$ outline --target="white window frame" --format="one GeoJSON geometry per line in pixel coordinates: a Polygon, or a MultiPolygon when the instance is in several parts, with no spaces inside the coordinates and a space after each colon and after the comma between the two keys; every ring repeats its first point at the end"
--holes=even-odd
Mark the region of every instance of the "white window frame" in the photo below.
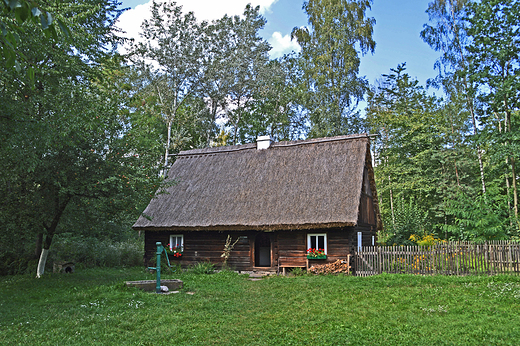
{"type": "Polygon", "coordinates": [[[362,232],[357,232],[357,244],[358,250],[360,250],[362,246],[362,232]]]}
{"type": "MultiPolygon", "coordinates": [[[[173,239],[175,238],[179,238],[180,236],[180,242],[181,252],[183,251],[184,245],[184,238],[183,234],[171,234],[169,239],[169,243],[170,249],[171,251],[173,249],[172,245],[174,242],[173,239]]],[[[176,242],[174,243],[176,244],[178,243],[176,242]]]]}
{"type": "MultiPolygon", "coordinates": [[[[310,233],[308,234],[307,235],[307,249],[311,248],[311,237],[316,236],[316,237],[323,236],[324,238],[324,250],[326,255],[328,253],[327,246],[327,234],[325,233],[310,233]]],[[[316,239],[316,244],[318,244],[318,239],[316,239]]]]}

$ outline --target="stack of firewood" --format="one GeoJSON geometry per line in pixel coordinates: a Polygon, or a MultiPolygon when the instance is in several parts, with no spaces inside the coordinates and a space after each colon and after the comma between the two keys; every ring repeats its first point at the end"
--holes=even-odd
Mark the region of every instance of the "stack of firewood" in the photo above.
{"type": "Polygon", "coordinates": [[[316,274],[337,274],[341,273],[348,274],[350,273],[350,266],[347,260],[337,260],[336,262],[320,265],[314,265],[307,270],[311,273],[316,274]]]}

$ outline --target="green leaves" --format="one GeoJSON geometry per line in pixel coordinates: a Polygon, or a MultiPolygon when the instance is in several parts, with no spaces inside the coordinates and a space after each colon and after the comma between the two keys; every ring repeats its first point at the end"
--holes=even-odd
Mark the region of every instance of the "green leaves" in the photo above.
{"type": "Polygon", "coordinates": [[[370,8],[371,0],[342,0],[338,1],[318,0],[310,0],[305,2],[303,8],[309,18],[310,30],[306,28],[294,28],[290,37],[297,39],[302,49],[300,56],[301,67],[304,72],[304,79],[303,83],[307,85],[307,96],[305,105],[309,112],[311,126],[310,137],[330,136],[357,132],[356,119],[359,115],[354,112],[358,103],[363,97],[367,88],[367,81],[357,76],[360,62],[358,52],[364,54],[375,51],[375,43],[372,36],[375,19],[365,17],[366,10],[370,8]]]}
{"type": "Polygon", "coordinates": [[[47,30],[52,25],[53,19],[51,14],[49,13],[43,14],[45,13],[41,13],[40,16],[40,20],[43,30],[47,30]]]}
{"type": "Polygon", "coordinates": [[[474,174],[467,162],[471,158],[466,145],[461,145],[461,134],[467,131],[465,116],[454,103],[449,108],[435,97],[429,96],[423,88],[405,72],[404,64],[394,69],[381,80],[380,84],[369,91],[366,121],[371,133],[379,133],[378,137],[373,139],[373,148],[377,164],[374,169],[377,181],[379,202],[387,231],[392,233],[391,237],[402,235],[392,241],[399,243],[405,242],[411,233],[418,233],[407,226],[399,226],[399,209],[407,210],[405,205],[398,204],[413,199],[415,208],[428,217],[421,225],[422,231],[430,234],[439,231],[439,224],[452,221],[446,218],[447,212],[446,201],[454,198],[456,191],[467,188],[467,178],[461,178],[469,173],[474,174]]]}
{"type": "MultiPolygon", "coordinates": [[[[37,2],[30,0],[4,0],[0,21],[0,27],[2,34],[0,37],[0,48],[5,59],[7,68],[14,68],[19,75],[25,69],[30,82],[34,83],[34,66],[31,66],[25,54],[18,49],[20,42],[20,35],[24,35],[30,29],[31,25],[39,26],[47,39],[58,40],[58,35],[53,24],[54,18],[52,13],[43,9],[37,2]]],[[[60,20],[58,21],[60,29],[66,38],[70,37],[70,32],[66,25],[60,20]]]]}
{"type": "MultiPolygon", "coordinates": [[[[7,35],[18,35],[15,49],[3,50],[11,60],[0,59],[0,86],[0,162],[4,168],[0,174],[0,194],[8,196],[0,211],[1,231],[11,236],[1,239],[23,240],[24,245],[33,244],[37,233],[46,233],[48,245],[53,235],[63,230],[62,217],[71,223],[78,222],[74,213],[67,213],[68,205],[73,205],[75,212],[88,213],[99,216],[92,223],[102,228],[115,223],[129,227],[130,220],[137,217],[159,185],[157,164],[160,153],[148,144],[156,133],[139,124],[137,120],[128,116],[129,101],[128,78],[126,70],[120,67],[122,59],[115,53],[105,49],[108,44],[115,45],[118,39],[111,22],[117,18],[116,1],[104,0],[95,4],[88,1],[74,2],[74,7],[65,6],[63,2],[46,1],[54,15],[50,16],[41,8],[30,13],[38,16],[38,24],[29,19],[15,31],[6,30],[7,35]],[[61,23],[64,28],[72,24],[74,41],[67,40],[64,34],[56,35],[54,28],[61,23]],[[50,39],[42,35],[43,31],[50,33],[50,39]],[[68,21],[72,15],[75,21],[68,21]],[[22,53],[25,61],[19,59],[22,53]],[[40,14],[45,16],[42,23],[40,14]],[[17,68],[27,73],[17,72],[17,68]]],[[[9,10],[5,16],[13,23],[17,20],[9,10]]],[[[10,240],[0,244],[0,249],[12,247],[10,240]]]]}

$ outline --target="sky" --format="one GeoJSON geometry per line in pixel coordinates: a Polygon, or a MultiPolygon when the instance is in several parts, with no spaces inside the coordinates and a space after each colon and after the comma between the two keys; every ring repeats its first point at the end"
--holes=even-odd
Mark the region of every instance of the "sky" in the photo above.
{"type": "MultiPolygon", "coordinates": [[[[409,75],[418,80],[421,85],[425,85],[427,79],[435,77],[434,64],[439,57],[439,53],[430,48],[419,36],[424,24],[428,22],[428,16],[425,12],[430,0],[373,0],[372,9],[367,12],[367,16],[375,18],[376,22],[373,35],[376,45],[375,52],[361,57],[360,76],[365,76],[371,85],[384,74],[389,73],[391,68],[396,68],[398,64],[405,63],[409,75]]],[[[225,14],[232,15],[240,15],[248,3],[260,6],[260,12],[267,19],[266,27],[259,32],[273,47],[270,53],[272,59],[299,48],[295,42],[290,40],[290,34],[293,28],[307,25],[307,17],[302,8],[303,0],[177,0],[177,5],[182,5],[184,12],[193,11],[196,19],[209,21],[220,18],[225,14]]],[[[121,0],[121,8],[130,8],[121,15],[118,26],[126,32],[128,37],[138,38],[140,24],[150,13],[151,0],[121,0]]]]}

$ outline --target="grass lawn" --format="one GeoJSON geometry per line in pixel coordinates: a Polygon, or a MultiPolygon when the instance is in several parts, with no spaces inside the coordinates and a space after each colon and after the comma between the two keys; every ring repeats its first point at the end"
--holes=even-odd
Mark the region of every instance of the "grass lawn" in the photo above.
{"type": "Polygon", "coordinates": [[[75,274],[47,274],[41,279],[25,276],[0,277],[0,345],[297,345],[518,345],[520,341],[520,278],[509,276],[481,277],[427,277],[404,275],[383,275],[366,278],[339,276],[310,276],[265,278],[260,281],[249,281],[247,276],[229,272],[210,274],[181,273],[177,275],[165,274],[162,278],[178,278],[184,281],[185,288],[178,294],[158,295],[124,287],[123,280],[154,279],[154,275],[147,273],[141,268],[77,270],[75,274]]]}

